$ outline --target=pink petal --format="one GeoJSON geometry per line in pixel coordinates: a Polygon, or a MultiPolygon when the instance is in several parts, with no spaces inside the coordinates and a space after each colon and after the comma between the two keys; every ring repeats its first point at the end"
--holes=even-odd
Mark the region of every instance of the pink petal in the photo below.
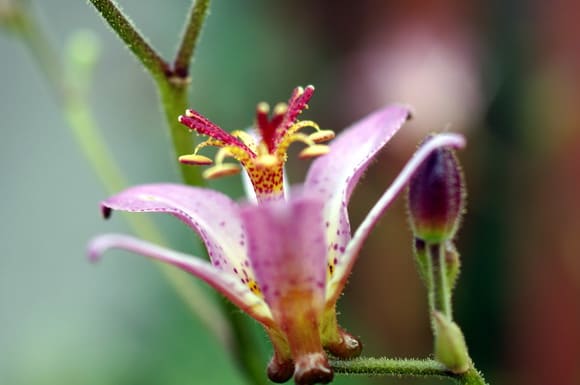
{"type": "Polygon", "coordinates": [[[369,212],[356,231],[340,261],[336,266],[334,274],[329,282],[327,294],[327,301],[331,303],[337,300],[344,286],[361,248],[368,235],[381,216],[394,200],[401,190],[406,186],[413,174],[420,166],[423,161],[436,149],[442,147],[448,147],[461,148],[465,146],[465,140],[463,136],[449,133],[436,135],[424,143],[407,163],[401,172],[375,205],[369,212]]]}
{"type": "Polygon", "coordinates": [[[382,109],[375,112],[349,127],[330,143],[330,153],[315,160],[308,173],[305,183],[305,189],[308,194],[318,196],[326,200],[324,210],[325,224],[327,228],[327,239],[329,247],[329,260],[331,264],[338,263],[351,236],[347,207],[352,192],[358,181],[376,154],[390,139],[399,129],[409,116],[409,110],[401,105],[382,109]]]}
{"type": "Polygon", "coordinates": [[[239,215],[239,208],[237,204],[225,195],[212,190],[173,184],[151,184],[132,187],[120,193],[109,198],[101,203],[105,217],[109,216],[112,210],[117,210],[133,212],[159,212],[171,214],[184,222],[199,234],[206,246],[210,259],[215,267],[235,273],[241,278],[252,275],[247,258],[245,243],[245,236],[239,215]]]}
{"type": "Polygon", "coordinates": [[[256,295],[234,275],[217,269],[209,263],[201,259],[175,251],[163,248],[148,242],[129,236],[117,234],[106,234],[95,238],[89,243],[88,252],[91,261],[98,261],[105,251],[113,248],[126,250],[160,261],[173,265],[203,280],[226,297],[233,303],[252,317],[267,326],[273,326],[271,314],[266,304],[260,297],[256,295]]]}
{"type": "Polygon", "coordinates": [[[309,306],[317,309],[323,304],[326,279],[326,246],[322,215],[322,202],[316,199],[300,197],[287,202],[278,202],[266,203],[258,206],[252,205],[245,206],[241,212],[248,239],[248,252],[257,281],[266,301],[272,310],[275,317],[286,310],[280,306],[286,297],[295,293],[301,293],[308,297],[309,306]]]}

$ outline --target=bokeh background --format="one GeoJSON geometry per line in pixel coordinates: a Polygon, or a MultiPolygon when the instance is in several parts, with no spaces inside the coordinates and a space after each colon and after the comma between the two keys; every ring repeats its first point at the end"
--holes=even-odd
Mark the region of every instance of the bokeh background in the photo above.
{"type": "MultiPolygon", "coordinates": [[[[295,85],[316,84],[317,91],[306,117],[337,131],[376,108],[395,101],[413,105],[416,118],[393,139],[354,194],[350,209],[355,227],[415,149],[417,142],[428,132],[450,130],[465,133],[469,146],[459,154],[464,166],[469,192],[468,210],[457,241],[464,265],[455,300],[457,321],[463,328],[473,359],[492,384],[580,384],[580,204],[580,49],[578,45],[580,4],[572,0],[534,1],[318,1],[214,1],[193,66],[191,104],[229,131],[249,126],[257,101],[285,101],[295,85]]],[[[86,241],[99,232],[129,231],[120,215],[105,223],[99,216],[98,202],[107,195],[72,135],[60,100],[28,47],[8,28],[0,30],[0,385],[94,384],[248,384],[222,346],[172,290],[153,263],[117,252],[95,267],[84,256],[86,241]]],[[[87,2],[64,0],[29,0],[30,15],[59,54],[65,56],[66,42],[80,30],[92,31],[101,47],[88,95],[91,108],[117,162],[132,184],[179,180],[155,90],[149,77],[87,2]]],[[[400,197],[367,242],[340,305],[342,323],[366,343],[366,355],[424,357],[432,350],[424,290],[414,270],[404,200],[400,197]]],[[[125,11],[166,58],[173,54],[189,1],[119,0],[125,11]]],[[[174,247],[195,251],[194,236],[175,221],[154,217],[174,247]]],[[[338,383],[428,384],[437,380],[350,377],[338,379],[338,383]]],[[[308,164],[290,161],[291,180],[300,181],[308,164]]],[[[258,327],[255,346],[266,362],[269,346],[258,327]]],[[[218,186],[236,197],[242,196],[236,177],[218,186]]],[[[12,0],[1,0],[0,21],[9,14],[12,0]]]]}

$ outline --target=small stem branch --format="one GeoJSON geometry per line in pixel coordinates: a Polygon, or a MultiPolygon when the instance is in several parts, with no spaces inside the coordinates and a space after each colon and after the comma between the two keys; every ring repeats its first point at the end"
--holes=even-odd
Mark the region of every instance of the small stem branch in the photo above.
{"type": "MultiPolygon", "coordinates": [[[[431,254],[429,250],[430,246],[426,245],[423,241],[420,241],[422,246],[420,250],[423,254],[423,259],[425,263],[425,270],[426,272],[425,277],[427,289],[427,296],[429,309],[429,313],[432,332],[434,337],[436,333],[436,329],[435,322],[433,315],[436,310],[437,310],[436,303],[435,293],[436,289],[436,281],[434,278],[434,261],[431,254]]],[[[416,255],[421,256],[421,253],[416,255]]]]}
{"type": "Polygon", "coordinates": [[[448,371],[443,365],[434,360],[428,359],[397,359],[375,358],[357,358],[357,359],[346,361],[333,361],[332,366],[336,373],[347,374],[374,375],[387,375],[401,377],[405,376],[418,377],[435,377],[453,379],[457,384],[470,385],[487,385],[483,378],[475,368],[471,368],[465,373],[458,375],[448,371]]]}
{"type": "Polygon", "coordinates": [[[89,0],[117,34],[151,74],[156,79],[164,78],[170,71],[169,66],[166,62],[145,39],[129,19],[123,13],[113,0],[89,0]]]}
{"type": "Polygon", "coordinates": [[[431,312],[436,311],[440,312],[452,321],[451,296],[450,288],[448,281],[445,250],[444,245],[440,243],[427,245],[427,251],[432,270],[432,288],[429,288],[429,295],[433,297],[430,301],[431,305],[431,312]]]}
{"type": "Polygon", "coordinates": [[[189,15],[184,27],[180,44],[173,64],[174,75],[178,76],[184,79],[188,78],[189,74],[189,68],[193,52],[194,52],[198,41],[201,29],[203,25],[209,9],[210,0],[193,0],[189,15]]]}

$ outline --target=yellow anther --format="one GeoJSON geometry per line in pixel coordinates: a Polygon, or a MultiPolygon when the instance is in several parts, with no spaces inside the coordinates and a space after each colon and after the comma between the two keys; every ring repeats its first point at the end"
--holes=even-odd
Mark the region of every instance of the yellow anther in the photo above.
{"type": "Polygon", "coordinates": [[[192,165],[209,165],[213,163],[213,161],[209,158],[205,156],[201,155],[193,154],[189,154],[191,155],[183,155],[178,158],[179,162],[183,164],[192,165]]]}
{"type": "Polygon", "coordinates": [[[279,165],[280,161],[277,157],[273,155],[268,153],[269,154],[264,154],[259,156],[255,158],[254,163],[258,168],[270,168],[279,165]]]}
{"type": "Polygon", "coordinates": [[[318,131],[313,133],[309,135],[309,137],[313,142],[318,143],[322,143],[330,140],[334,138],[336,136],[335,135],[334,131],[330,130],[320,130],[318,131]]]}
{"type": "Polygon", "coordinates": [[[224,164],[219,164],[205,170],[202,175],[204,179],[215,179],[226,176],[234,175],[240,173],[240,168],[238,165],[231,163],[222,163],[224,164]]]}
{"type": "Polygon", "coordinates": [[[186,116],[191,118],[195,116],[195,115],[192,110],[188,109],[187,108],[185,112],[185,116],[186,116]]]}
{"type": "Polygon", "coordinates": [[[329,146],[320,144],[314,144],[303,149],[299,154],[299,158],[303,159],[307,159],[327,154],[330,150],[329,146]]]}

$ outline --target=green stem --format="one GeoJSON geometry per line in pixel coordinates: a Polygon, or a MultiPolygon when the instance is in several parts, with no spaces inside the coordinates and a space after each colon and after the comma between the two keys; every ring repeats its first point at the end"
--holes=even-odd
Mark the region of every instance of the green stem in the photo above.
{"type": "Polygon", "coordinates": [[[175,75],[179,76],[184,79],[187,79],[189,75],[189,68],[193,53],[194,52],[198,42],[201,29],[203,25],[209,9],[210,0],[194,0],[190,9],[188,20],[187,20],[183,31],[181,40],[174,62],[173,68],[175,75]]]}
{"type": "MultiPolygon", "coordinates": [[[[193,151],[194,145],[191,133],[182,125],[177,120],[178,116],[184,113],[188,105],[187,96],[187,86],[185,83],[171,82],[165,80],[161,80],[156,83],[159,91],[165,117],[168,125],[171,138],[173,151],[172,155],[176,162],[179,155],[189,154],[193,151]]],[[[191,185],[203,186],[205,183],[201,176],[200,168],[184,165],[178,163],[180,175],[186,184],[191,185]]]]}
{"type": "Polygon", "coordinates": [[[109,25],[141,62],[146,69],[150,72],[154,79],[160,79],[165,78],[170,71],[169,65],[167,63],[144,38],[133,24],[123,13],[113,0],[90,0],[90,1],[109,25]]]}
{"type": "Polygon", "coordinates": [[[428,359],[398,359],[376,358],[357,358],[357,359],[346,361],[333,361],[332,366],[336,373],[347,374],[374,375],[387,375],[401,377],[405,376],[416,377],[432,377],[447,378],[453,380],[456,384],[471,385],[488,385],[480,374],[473,366],[466,372],[462,374],[455,374],[449,371],[441,364],[434,360],[428,359]]]}
{"type": "MultiPolygon", "coordinates": [[[[76,85],[84,83],[78,79],[74,82],[64,73],[60,58],[43,33],[38,29],[37,25],[23,9],[18,16],[19,24],[17,31],[55,91],[57,98],[61,103],[67,121],[76,140],[91,166],[108,193],[113,194],[128,186],[127,180],[115,162],[112,154],[103,137],[93,116],[84,91],[76,85]]],[[[156,264],[172,287],[189,307],[218,339],[226,346],[231,342],[231,332],[227,322],[220,310],[201,290],[200,286],[190,279],[189,275],[169,266],[160,263],[156,264]]],[[[161,233],[150,219],[144,216],[127,215],[125,217],[135,234],[159,244],[166,244],[161,233]]]]}
{"type": "Polygon", "coordinates": [[[435,323],[434,314],[437,309],[436,302],[436,283],[434,271],[434,261],[429,250],[430,249],[430,245],[425,244],[424,241],[415,241],[418,242],[422,245],[421,249],[417,248],[416,255],[417,258],[421,258],[424,262],[425,270],[425,279],[427,290],[427,295],[431,325],[433,336],[435,336],[436,332],[436,327],[435,323]]]}
{"type": "Polygon", "coordinates": [[[450,320],[452,320],[451,291],[448,280],[445,248],[443,243],[436,243],[434,244],[427,244],[428,259],[430,262],[431,287],[429,288],[430,306],[431,314],[434,311],[438,311],[444,315],[450,320]]]}

